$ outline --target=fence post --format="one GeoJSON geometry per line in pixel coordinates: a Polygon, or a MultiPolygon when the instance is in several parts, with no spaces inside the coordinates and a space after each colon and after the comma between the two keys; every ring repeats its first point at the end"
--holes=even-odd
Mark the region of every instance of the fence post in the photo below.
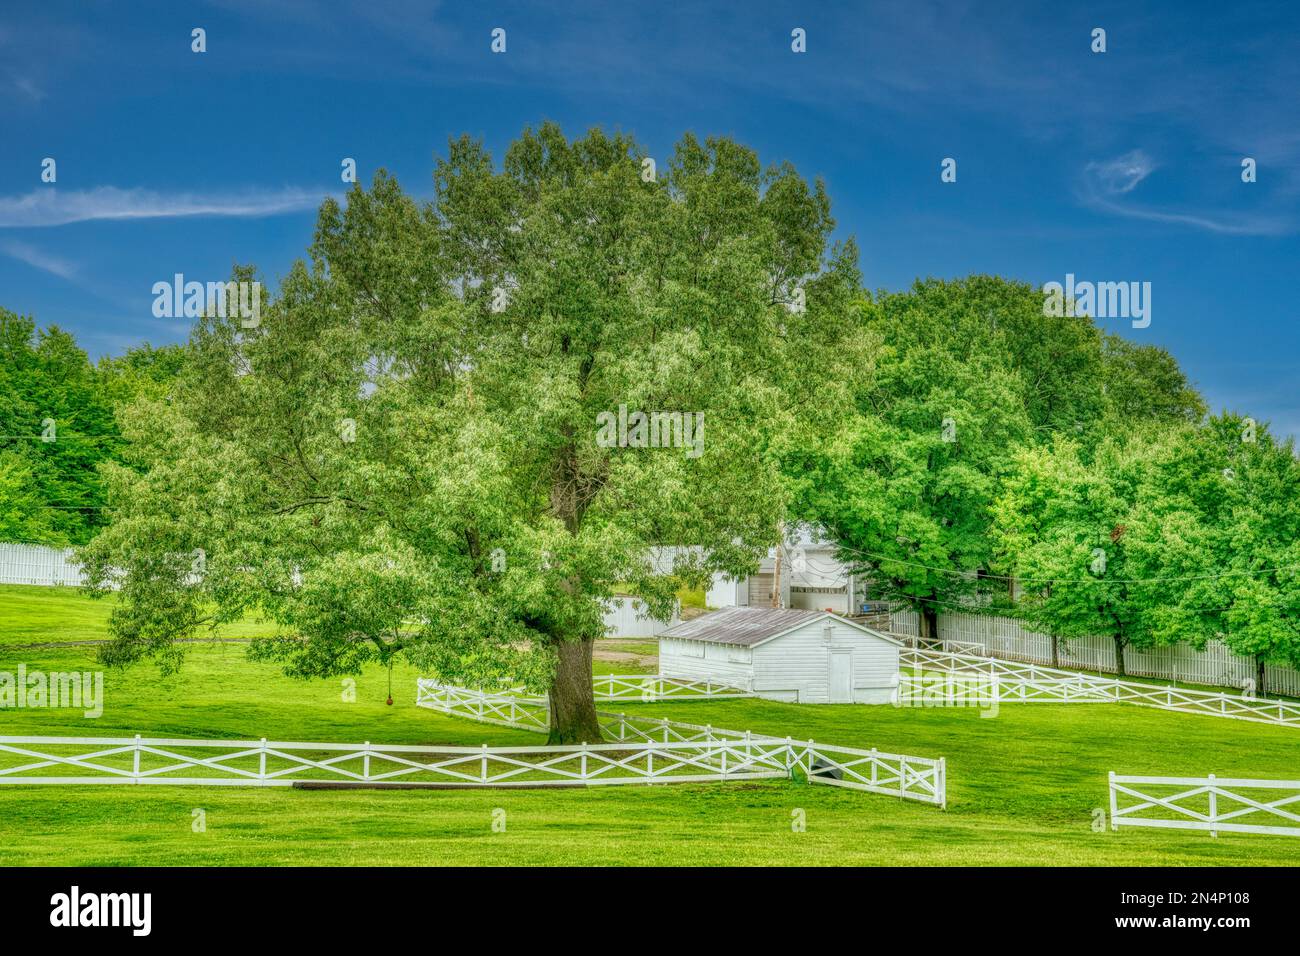
{"type": "Polygon", "coordinates": [[[481,781],[486,784],[488,777],[488,757],[487,752],[489,744],[485,743],[482,746],[481,769],[481,781]]]}
{"type": "Polygon", "coordinates": [[[907,755],[901,755],[899,763],[900,799],[906,798],[907,780],[907,755]]]}
{"type": "Polygon", "coordinates": [[[940,802],[941,810],[946,811],[946,758],[940,757],[938,763],[937,770],[940,802]]]}
{"type": "Polygon", "coordinates": [[[1117,832],[1119,830],[1116,818],[1118,810],[1117,801],[1117,795],[1115,779],[1116,775],[1114,771],[1110,771],[1108,775],[1109,802],[1110,804],[1110,827],[1113,832],[1117,832]]]}
{"type": "Polygon", "coordinates": [[[618,739],[622,742],[625,738],[625,733],[626,717],[625,713],[620,712],[619,719],[619,732],[618,739]]]}
{"type": "Polygon", "coordinates": [[[363,760],[363,779],[368,780],[370,775],[370,742],[365,740],[364,744],[365,750],[363,760]]]}
{"type": "Polygon", "coordinates": [[[265,780],[266,774],[266,758],[267,742],[266,738],[261,738],[260,744],[259,767],[259,780],[265,780]]]}
{"type": "Polygon", "coordinates": [[[135,736],[133,763],[133,783],[139,783],[140,761],[141,736],[137,734],[135,736]]]}
{"type": "Polygon", "coordinates": [[[582,749],[581,756],[581,769],[580,771],[581,779],[586,780],[588,771],[587,755],[588,743],[584,740],[581,745],[582,749]]]}
{"type": "Polygon", "coordinates": [[[1209,795],[1209,815],[1212,829],[1211,827],[1210,836],[1217,839],[1218,834],[1215,824],[1217,824],[1218,817],[1217,812],[1217,801],[1216,774],[1210,773],[1208,779],[1210,788],[1209,795]]]}

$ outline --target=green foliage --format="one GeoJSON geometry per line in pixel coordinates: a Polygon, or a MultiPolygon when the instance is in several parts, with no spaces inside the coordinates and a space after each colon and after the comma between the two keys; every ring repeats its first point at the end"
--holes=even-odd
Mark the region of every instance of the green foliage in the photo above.
{"type": "Polygon", "coordinates": [[[183,352],[177,347],[153,349],[146,345],[93,367],[70,335],[54,326],[38,331],[33,321],[0,308],[0,541],[58,545],[85,543],[107,520],[102,511],[105,501],[98,465],[114,457],[121,443],[114,415],[115,408],[141,394],[161,395],[178,370],[183,352]]]}
{"type": "Polygon", "coordinates": [[[1217,637],[1238,653],[1278,664],[1300,664],[1300,467],[1291,442],[1278,443],[1266,427],[1227,413],[1194,425],[1142,430],[1104,441],[1086,460],[1076,442],[1020,451],[995,506],[995,539],[1008,568],[1023,579],[1027,596],[1020,609],[1047,630],[1062,636],[1107,634],[1122,644],[1203,644],[1217,637]]]}
{"type": "Polygon", "coordinates": [[[843,545],[843,556],[871,580],[872,596],[904,601],[920,609],[931,629],[936,612],[980,592],[980,574],[996,564],[990,535],[991,505],[1015,448],[1031,447],[1055,434],[1081,434],[1105,413],[1100,336],[1087,319],[1044,317],[1041,294],[1023,284],[982,276],[954,282],[925,280],[906,293],[884,294],[864,304],[864,323],[877,345],[872,366],[859,369],[854,379],[855,407],[829,436],[815,436],[801,453],[789,457],[790,470],[801,478],[800,516],[823,526],[843,545]]]}
{"type": "Polygon", "coordinates": [[[1162,635],[1166,640],[1185,639],[1197,644],[1218,636],[1240,654],[1279,664],[1300,665],[1300,468],[1292,441],[1279,442],[1265,426],[1225,412],[1208,420],[1204,428],[1182,430],[1157,459],[1158,477],[1151,490],[1152,509],[1159,509],[1161,534],[1155,543],[1165,574],[1176,578],[1151,597],[1163,611],[1162,635]]]}
{"type": "Polygon", "coordinates": [[[1059,437],[1052,445],[1022,449],[1013,456],[1013,468],[992,508],[995,519],[993,536],[1010,569],[1026,589],[1021,608],[1029,620],[1054,635],[1066,637],[1100,635],[1113,637],[1118,651],[1131,644],[1147,647],[1155,639],[1144,614],[1151,609],[1135,582],[1149,572],[1151,552],[1138,546],[1152,523],[1141,496],[1147,447],[1141,440],[1107,440],[1085,461],[1077,442],[1059,437]]]}
{"type": "Polygon", "coordinates": [[[70,335],[55,327],[37,332],[33,322],[0,308],[0,451],[5,452],[6,489],[0,492],[0,511],[11,540],[56,544],[86,540],[103,522],[98,510],[103,502],[96,472],[97,463],[112,452],[116,437],[111,407],[97,387],[95,372],[70,335]]]}
{"type": "Polygon", "coordinates": [[[38,484],[26,457],[14,450],[0,451],[0,541],[52,545],[63,545],[65,537],[55,528],[52,511],[46,507],[40,493],[38,484]]]}
{"type": "Polygon", "coordinates": [[[123,415],[129,446],[122,465],[107,469],[116,522],[84,552],[97,585],[122,568],[122,604],[114,613],[113,661],[158,655],[171,667],[180,638],[214,612],[217,623],[258,607],[295,636],[257,647],[299,676],[350,673],[399,653],[433,674],[472,684],[507,675],[538,688],[549,683],[559,642],[590,640],[602,631],[602,602],[624,583],[666,618],[681,586],[701,588],[712,570],[747,573],[775,538],[785,504],[778,449],[841,400],[809,366],[829,371],[831,384],[852,361],[859,330],[852,310],[858,282],[852,245],[827,250],[830,205],[820,184],[807,185],[788,165],[763,169],[753,152],[729,140],[684,138],[655,181],[641,178],[641,150],[629,137],[596,131],[570,142],[551,124],[523,133],[498,167],[479,143],[460,138],[436,164],[433,203],[417,204],[387,174],[322,207],[310,264],[295,265],[254,330],[217,317],[200,320],[170,403],[146,394],[123,415]],[[703,414],[702,448],[605,447],[597,417],[620,409],[703,414]],[[646,556],[653,545],[685,545],[670,576],[656,575],[646,556]],[[797,286],[805,291],[806,311],[789,310],[797,286]]]}

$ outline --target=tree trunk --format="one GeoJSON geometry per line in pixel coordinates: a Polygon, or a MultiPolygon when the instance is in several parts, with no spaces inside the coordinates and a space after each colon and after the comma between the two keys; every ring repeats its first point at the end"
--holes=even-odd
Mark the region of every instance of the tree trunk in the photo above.
{"type": "Polygon", "coordinates": [[[1116,670],[1118,676],[1122,678],[1126,676],[1124,657],[1125,641],[1122,635],[1113,635],[1113,639],[1115,648],[1116,670]]]}
{"type": "Polygon", "coordinates": [[[1267,693],[1266,680],[1266,665],[1264,655],[1257,655],[1257,677],[1255,691],[1256,696],[1263,697],[1267,693]]]}
{"type": "Polygon", "coordinates": [[[1056,634],[1050,635],[1051,645],[1051,666],[1055,668],[1059,667],[1059,639],[1056,634]]]}
{"type": "Polygon", "coordinates": [[[548,744],[599,743],[602,739],[595,707],[592,678],[592,662],[593,640],[589,638],[559,641],[556,645],[557,657],[557,669],[549,695],[550,728],[548,744]]]}
{"type": "Polygon", "coordinates": [[[923,604],[920,609],[920,637],[924,640],[938,640],[937,612],[933,606],[923,604]]]}

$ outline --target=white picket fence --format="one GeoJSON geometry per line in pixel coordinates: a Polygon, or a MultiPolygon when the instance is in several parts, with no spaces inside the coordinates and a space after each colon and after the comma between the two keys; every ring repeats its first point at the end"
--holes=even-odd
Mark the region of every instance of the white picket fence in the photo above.
{"type": "MultiPolygon", "coordinates": [[[[1253,686],[1257,669],[1255,659],[1236,654],[1220,641],[1211,640],[1202,651],[1185,644],[1145,649],[1127,648],[1124,657],[1126,674],[1239,689],[1253,686]]],[[[1052,659],[1051,636],[1028,629],[1017,619],[969,613],[941,613],[938,617],[938,635],[947,648],[963,653],[983,653],[1005,659],[1051,665],[1052,659]]],[[[1058,666],[1111,673],[1116,671],[1113,641],[1106,637],[1061,638],[1058,643],[1058,666]]],[[[1264,667],[1267,692],[1300,697],[1300,670],[1271,664],[1264,667]]],[[[919,633],[918,615],[913,611],[897,609],[891,613],[891,629],[895,634],[917,637],[919,633]]]]}
{"type": "Polygon", "coordinates": [[[1203,830],[1216,837],[1220,831],[1300,836],[1300,815],[1288,808],[1300,803],[1300,781],[1238,778],[1197,777],[1130,776],[1110,772],[1109,778],[1111,828],[1139,827],[1203,830]],[[1285,825],[1274,822],[1261,823],[1262,819],[1286,821],[1285,825]],[[1131,798],[1132,803],[1121,803],[1121,798],[1131,798]]]}
{"type": "Polygon", "coordinates": [[[72,561],[73,549],[61,549],[35,545],[0,543],[0,584],[14,584],[48,586],[80,586],[82,582],[81,568],[72,561]]]}
{"type": "MultiPolygon", "coordinates": [[[[697,744],[721,741],[760,743],[785,748],[787,770],[800,769],[811,783],[825,784],[908,799],[946,808],[946,760],[852,748],[737,731],[667,719],[598,712],[599,723],[606,739],[637,744],[697,744]]],[[[549,727],[549,712],[545,700],[446,686],[425,678],[417,681],[417,705],[452,715],[545,734],[549,727]]]]}
{"type": "MultiPolygon", "coordinates": [[[[968,655],[961,655],[905,647],[900,650],[900,665],[915,671],[934,673],[981,674],[992,679],[993,691],[979,691],[983,694],[996,693],[996,700],[1008,702],[1120,702],[1163,709],[1296,727],[1300,727],[1300,703],[1150,684],[968,655]]],[[[971,703],[977,705],[988,698],[972,698],[971,703]]]]}

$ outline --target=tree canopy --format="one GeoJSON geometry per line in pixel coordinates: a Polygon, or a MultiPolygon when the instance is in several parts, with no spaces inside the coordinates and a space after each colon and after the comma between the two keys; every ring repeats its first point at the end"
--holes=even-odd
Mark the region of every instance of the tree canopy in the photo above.
{"type": "Polygon", "coordinates": [[[57,545],[82,544],[104,525],[104,492],[98,466],[116,454],[120,442],[114,409],[130,401],[144,389],[160,390],[179,367],[182,351],[176,347],[153,349],[146,345],[93,366],[70,334],[54,325],[38,331],[33,320],[0,308],[0,541],[57,545]]]}
{"type": "Polygon", "coordinates": [[[632,584],[656,613],[668,614],[678,580],[701,585],[712,570],[746,574],[775,538],[787,506],[778,449],[825,414],[861,336],[852,309],[859,280],[853,247],[827,248],[833,222],[821,183],[808,184],[788,164],[763,168],[754,152],[729,140],[684,138],[656,173],[632,138],[595,131],[571,142],[550,124],[523,133],[497,167],[481,143],[456,139],[434,168],[434,201],[418,204],[387,174],[322,207],[309,263],[297,263],[252,330],[217,316],[201,319],[171,401],[144,397],[125,414],[126,464],[107,468],[113,522],[84,553],[96,585],[120,578],[122,603],[114,610],[108,660],[178,659],[177,638],[256,608],[284,625],[291,636],[256,647],[300,675],[339,675],[401,652],[437,677],[479,684],[505,676],[550,690],[553,741],[599,739],[591,691],[591,642],[603,632],[603,605],[619,584],[632,584]],[[656,574],[648,555],[653,545],[678,545],[671,576],[656,574]]]}

